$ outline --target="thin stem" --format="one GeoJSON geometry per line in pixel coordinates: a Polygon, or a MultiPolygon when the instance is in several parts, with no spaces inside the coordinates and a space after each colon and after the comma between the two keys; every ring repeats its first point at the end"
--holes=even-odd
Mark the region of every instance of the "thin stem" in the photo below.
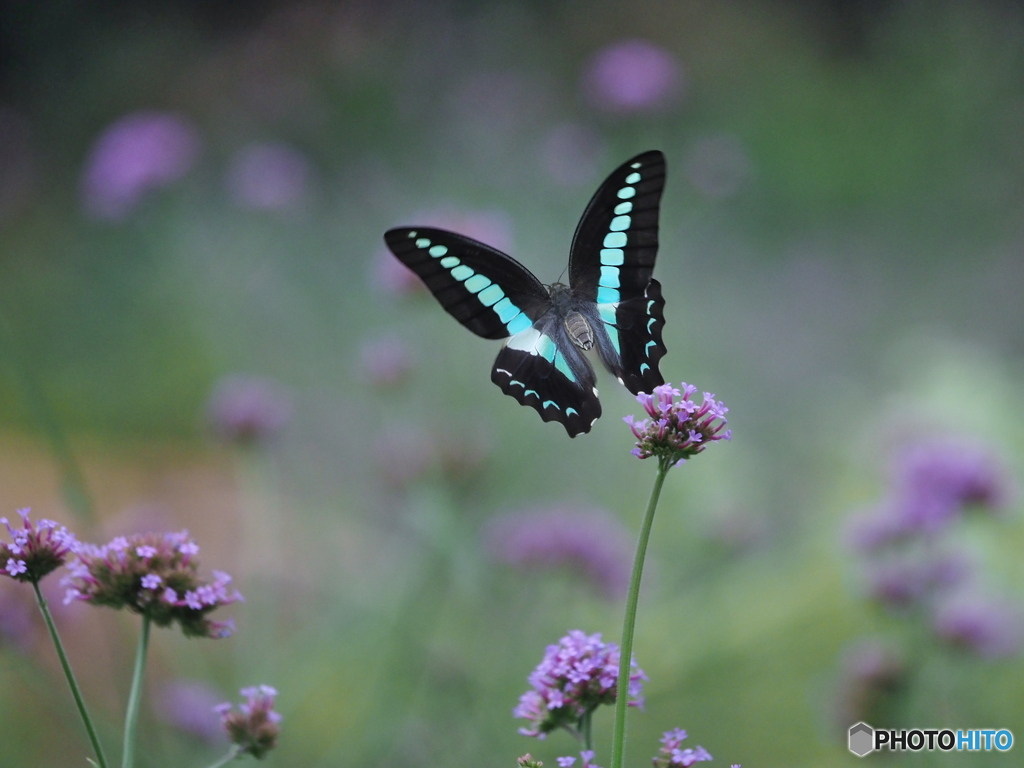
{"type": "Polygon", "coordinates": [[[143,680],[147,654],[151,622],[148,616],[143,616],[132,681],[126,714],[122,759],[122,768],[132,768],[134,761],[135,743],[143,680]]]}
{"type": "Polygon", "coordinates": [[[589,710],[583,717],[580,724],[580,736],[584,750],[593,750],[593,732],[592,723],[594,710],[589,710]]]}
{"type": "Polygon", "coordinates": [[[96,731],[93,725],[83,698],[58,633],[47,603],[40,590],[37,582],[32,582],[38,604],[58,656],[61,665],[77,707],[81,716],[100,767],[107,768],[107,762],[96,731]]]}
{"type": "Polygon", "coordinates": [[[627,598],[621,643],[612,744],[611,768],[622,768],[624,759],[626,728],[626,718],[628,703],[633,641],[641,579],[646,552],[655,512],[666,475],[672,465],[666,459],[660,459],[658,473],[655,480],[640,531],[627,598]]]}
{"type": "Polygon", "coordinates": [[[239,748],[235,745],[228,753],[207,768],[221,768],[239,757],[239,748]]]}

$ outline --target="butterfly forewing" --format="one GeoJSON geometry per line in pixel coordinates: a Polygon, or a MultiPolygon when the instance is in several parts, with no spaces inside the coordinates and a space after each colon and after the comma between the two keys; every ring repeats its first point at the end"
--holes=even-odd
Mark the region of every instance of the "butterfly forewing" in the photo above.
{"type": "Polygon", "coordinates": [[[660,201],[665,179],[665,162],[661,151],[650,151],[632,158],[610,174],[589,202],[575,233],[570,256],[570,284],[574,295],[588,303],[590,319],[595,326],[598,350],[605,365],[632,393],[647,392],[664,382],[657,364],[666,351],[661,336],[664,303],[658,283],[652,277],[658,246],[658,221],[660,201]]]}
{"type": "Polygon", "coordinates": [[[508,255],[464,236],[438,229],[422,227],[392,229],[385,233],[385,241],[394,255],[419,276],[446,310],[474,333],[488,339],[506,338],[531,326],[544,312],[548,299],[548,291],[532,273],[508,255]]]}

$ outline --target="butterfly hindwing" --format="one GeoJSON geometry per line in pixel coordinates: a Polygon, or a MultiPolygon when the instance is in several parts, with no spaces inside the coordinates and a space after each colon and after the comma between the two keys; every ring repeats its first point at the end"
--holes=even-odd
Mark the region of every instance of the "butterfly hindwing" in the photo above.
{"type": "Polygon", "coordinates": [[[490,339],[506,338],[529,327],[543,313],[548,301],[548,291],[530,271],[506,254],[469,238],[443,230],[423,227],[392,229],[385,233],[385,241],[393,254],[418,275],[445,309],[465,326],[478,335],[490,339]]]}
{"type": "Polygon", "coordinates": [[[662,337],[664,300],[662,296],[660,283],[652,277],[643,296],[633,298],[620,303],[616,306],[600,305],[596,307],[599,322],[590,321],[595,328],[596,347],[604,364],[631,393],[649,392],[664,382],[659,370],[659,362],[666,352],[662,337]]]}
{"type": "Polygon", "coordinates": [[[492,381],[521,404],[533,407],[544,421],[559,421],[564,427],[571,438],[589,431],[593,423],[602,413],[595,386],[596,380],[593,369],[582,353],[570,340],[561,319],[549,314],[540,322],[508,339],[499,353],[492,370],[492,381]]]}

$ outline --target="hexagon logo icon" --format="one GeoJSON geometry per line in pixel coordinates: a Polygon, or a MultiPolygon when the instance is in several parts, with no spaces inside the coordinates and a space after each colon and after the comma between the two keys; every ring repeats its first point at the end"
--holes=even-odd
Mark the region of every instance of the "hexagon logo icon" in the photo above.
{"type": "Polygon", "coordinates": [[[848,747],[851,752],[859,757],[863,757],[874,751],[873,742],[873,737],[874,729],[870,726],[863,722],[860,722],[850,727],[848,733],[848,747]]]}

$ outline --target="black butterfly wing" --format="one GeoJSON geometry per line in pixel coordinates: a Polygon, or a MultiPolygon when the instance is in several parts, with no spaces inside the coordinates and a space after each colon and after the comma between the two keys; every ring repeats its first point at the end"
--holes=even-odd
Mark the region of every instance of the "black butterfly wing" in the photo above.
{"type": "Polygon", "coordinates": [[[568,337],[563,320],[551,312],[549,292],[531,272],[507,255],[464,236],[434,228],[398,228],[385,232],[385,241],[394,254],[420,277],[445,309],[474,333],[489,339],[508,338],[493,367],[491,380],[522,405],[534,407],[545,421],[560,421],[571,436],[588,431],[601,412],[593,369],[568,337]]]}
{"type": "Polygon", "coordinates": [[[648,392],[664,382],[657,365],[666,351],[662,338],[664,300],[658,282],[652,278],[658,247],[658,217],[666,170],[664,157],[660,151],[649,151],[631,159],[610,174],[591,199],[578,225],[571,248],[569,272],[573,296],[582,299],[594,329],[599,353],[606,366],[633,393],[648,392]]]}
{"type": "Polygon", "coordinates": [[[585,357],[570,339],[562,319],[552,312],[544,316],[538,323],[508,339],[496,359],[491,379],[506,394],[515,398],[520,404],[533,407],[544,421],[559,421],[564,427],[571,438],[589,431],[601,412],[594,371],[585,357]]]}
{"type": "Polygon", "coordinates": [[[549,292],[531,272],[508,255],[475,240],[439,228],[393,228],[384,234],[386,244],[395,256],[418,275],[445,309],[461,323],[479,336],[490,339],[506,338],[527,329],[544,314],[549,302],[549,292]]]}

